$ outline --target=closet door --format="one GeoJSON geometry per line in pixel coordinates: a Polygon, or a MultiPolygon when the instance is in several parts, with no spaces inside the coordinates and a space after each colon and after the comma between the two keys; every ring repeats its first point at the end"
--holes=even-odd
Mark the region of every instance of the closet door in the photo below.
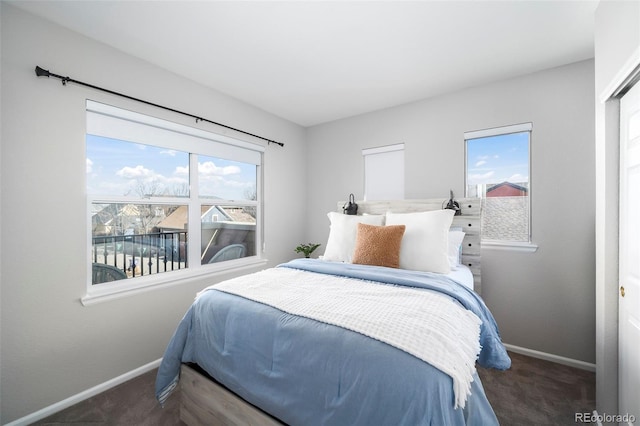
{"type": "MultiPolygon", "coordinates": [[[[620,101],[620,212],[619,233],[620,237],[619,266],[620,287],[619,292],[619,415],[633,415],[637,425],[640,420],[640,84],[636,84],[620,101]]],[[[634,424],[628,419],[623,419],[622,424],[634,424]]]]}

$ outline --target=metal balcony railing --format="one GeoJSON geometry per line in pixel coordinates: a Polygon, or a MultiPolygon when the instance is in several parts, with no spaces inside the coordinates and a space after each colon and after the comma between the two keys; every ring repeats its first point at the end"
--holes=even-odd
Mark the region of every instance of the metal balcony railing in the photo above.
{"type": "Polygon", "coordinates": [[[187,231],[169,232],[112,236],[93,236],[92,241],[92,263],[110,265],[124,272],[128,278],[160,273],[187,268],[187,231]]]}

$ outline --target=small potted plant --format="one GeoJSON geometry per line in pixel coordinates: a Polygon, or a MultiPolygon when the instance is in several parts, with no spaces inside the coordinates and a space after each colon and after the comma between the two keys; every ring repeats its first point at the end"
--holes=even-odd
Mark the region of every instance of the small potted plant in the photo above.
{"type": "Polygon", "coordinates": [[[309,258],[311,254],[315,249],[321,245],[322,244],[309,243],[307,244],[301,244],[296,247],[295,252],[298,253],[303,253],[305,258],[309,258]]]}

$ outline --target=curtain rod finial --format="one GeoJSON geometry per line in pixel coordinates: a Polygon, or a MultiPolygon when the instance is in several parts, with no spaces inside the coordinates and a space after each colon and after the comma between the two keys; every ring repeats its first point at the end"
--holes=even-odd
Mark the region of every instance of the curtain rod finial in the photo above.
{"type": "Polygon", "coordinates": [[[35,71],[35,72],[38,77],[43,76],[49,77],[50,76],[50,72],[49,71],[44,69],[39,66],[36,66],[35,71]]]}

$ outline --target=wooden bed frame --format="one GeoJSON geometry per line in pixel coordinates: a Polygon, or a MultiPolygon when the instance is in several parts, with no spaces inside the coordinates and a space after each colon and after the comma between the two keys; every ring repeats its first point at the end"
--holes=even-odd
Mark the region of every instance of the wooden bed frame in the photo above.
{"type": "Polygon", "coordinates": [[[283,423],[242,399],[209,376],[197,366],[184,364],[181,367],[180,387],[181,392],[180,419],[189,426],[204,425],[210,426],[225,425],[247,425],[282,426],[283,423]]]}
{"type": "MultiPolygon", "coordinates": [[[[183,364],[181,368],[180,390],[181,398],[180,419],[189,426],[204,425],[261,425],[274,426],[283,424],[273,417],[247,402],[210,377],[196,366],[183,364]]],[[[462,249],[462,262],[470,268],[474,277],[474,290],[479,294],[481,290],[481,247],[480,243],[481,217],[481,200],[476,198],[458,199],[462,214],[454,217],[452,227],[461,227],[465,233],[462,249]]],[[[425,199],[421,200],[376,201],[373,202],[357,201],[359,214],[383,214],[388,211],[396,213],[405,213],[438,210],[443,208],[447,200],[441,199],[425,199]]],[[[342,211],[343,202],[338,202],[338,211],[342,211]]]]}

